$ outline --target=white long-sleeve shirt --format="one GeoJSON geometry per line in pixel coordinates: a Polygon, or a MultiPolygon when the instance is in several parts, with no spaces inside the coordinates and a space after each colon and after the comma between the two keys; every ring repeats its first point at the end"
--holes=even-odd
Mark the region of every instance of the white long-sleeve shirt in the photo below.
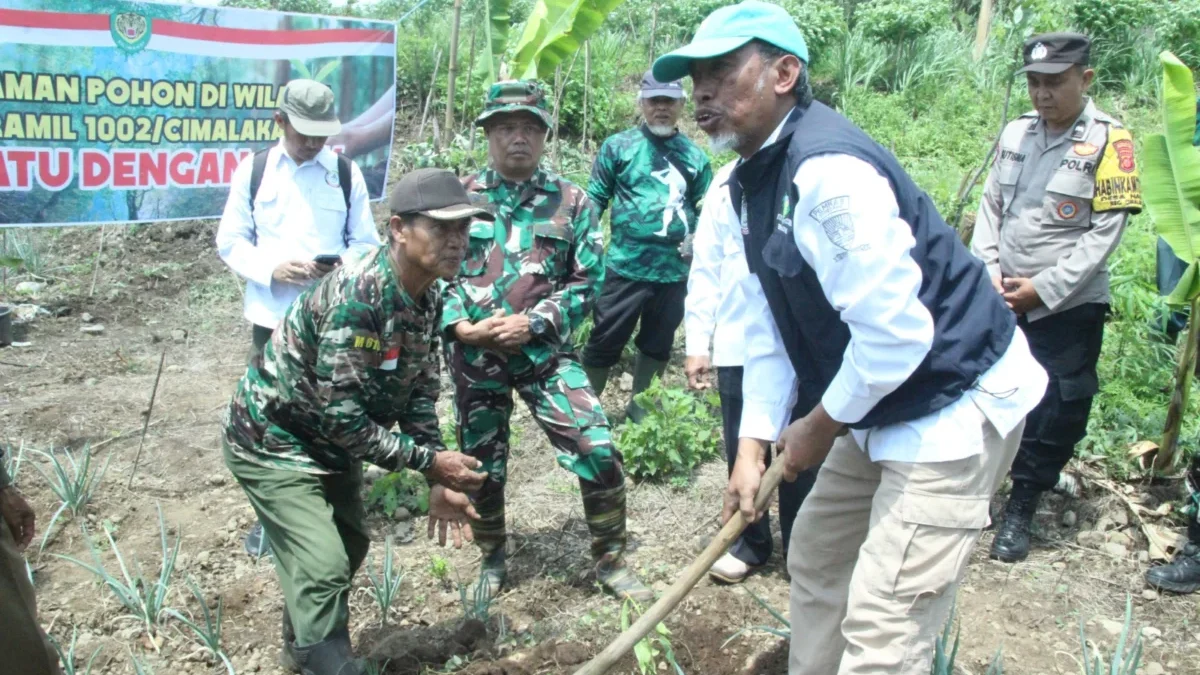
{"type": "Polygon", "coordinates": [[[688,291],[685,302],[685,347],[687,356],[708,356],[711,348],[712,364],[717,367],[739,367],[743,365],[743,319],[746,309],[741,287],[742,280],[749,274],[738,224],[726,184],[736,163],[726,165],[719,170],[704,200],[693,241],[693,256],[688,281],[688,291]]]}
{"type": "Polygon", "coordinates": [[[352,162],[349,221],[343,193],[338,181],[337,155],[328,148],[323,148],[316,158],[299,165],[285,151],[281,142],[269,151],[262,180],[251,212],[249,196],[253,157],[248,157],[240,163],[232,178],[229,195],[218,230],[216,241],[219,255],[232,270],[247,281],[244,305],[244,318],[257,325],[274,328],[292,302],[311,284],[286,284],[271,279],[274,269],[286,261],[309,261],[320,255],[341,255],[345,263],[381,244],[370,210],[366,184],[358,167],[352,162]],[[342,234],[348,229],[348,248],[342,234]]]}
{"type": "MultiPolygon", "coordinates": [[[[830,417],[845,424],[855,424],[910,377],[931,349],[934,333],[933,317],[917,296],[923,276],[910,251],[915,244],[909,225],[900,217],[895,195],[887,179],[868,163],[850,155],[828,154],[806,159],[793,179],[799,190],[793,233],[799,252],[816,275],[826,298],[849,328],[850,338],[841,367],[821,398],[830,417]],[[821,225],[832,213],[853,224],[852,243],[834,244],[821,225]]],[[[1047,383],[1046,373],[1032,357],[1024,335],[1018,328],[1005,354],[957,402],[918,420],[851,432],[873,461],[933,462],[960,459],[982,452],[982,433],[977,417],[980,411],[1003,436],[1013,430],[1042,397],[1047,383]]],[[[758,278],[751,273],[742,284],[746,304],[744,402],[740,436],[774,442],[787,424],[796,396],[797,379],[758,278]]]]}

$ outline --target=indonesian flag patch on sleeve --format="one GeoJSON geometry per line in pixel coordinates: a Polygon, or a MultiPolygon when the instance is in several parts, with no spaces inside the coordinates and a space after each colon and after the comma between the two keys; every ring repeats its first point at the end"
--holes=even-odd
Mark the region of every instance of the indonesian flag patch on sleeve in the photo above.
{"type": "Polygon", "coordinates": [[[388,349],[384,354],[383,359],[380,365],[380,370],[396,370],[398,363],[398,359],[400,352],[400,346],[396,346],[388,349]]]}

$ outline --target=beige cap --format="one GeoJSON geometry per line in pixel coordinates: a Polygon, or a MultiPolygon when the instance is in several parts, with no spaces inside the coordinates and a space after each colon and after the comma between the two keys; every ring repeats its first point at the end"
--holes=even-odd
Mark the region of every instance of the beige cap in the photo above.
{"type": "Polygon", "coordinates": [[[301,135],[317,137],[328,137],[340,133],[341,126],[334,109],[334,94],[328,86],[311,79],[298,79],[288,82],[280,98],[279,109],[288,115],[288,121],[301,135]]]}

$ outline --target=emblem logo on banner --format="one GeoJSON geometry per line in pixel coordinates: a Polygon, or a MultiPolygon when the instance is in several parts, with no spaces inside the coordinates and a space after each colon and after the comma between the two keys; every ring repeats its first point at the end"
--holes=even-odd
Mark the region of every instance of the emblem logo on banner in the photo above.
{"type": "Polygon", "coordinates": [[[127,53],[136,53],[145,48],[151,36],[151,27],[150,20],[139,14],[132,12],[124,12],[111,15],[110,20],[110,29],[116,46],[127,53]]]}

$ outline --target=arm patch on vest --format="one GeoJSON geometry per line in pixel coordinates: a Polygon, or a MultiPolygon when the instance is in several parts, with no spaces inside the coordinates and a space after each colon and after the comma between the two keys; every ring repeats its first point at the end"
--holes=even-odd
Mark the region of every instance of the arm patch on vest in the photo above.
{"type": "Polygon", "coordinates": [[[839,261],[851,252],[869,249],[869,244],[855,246],[856,232],[856,227],[850,207],[850,199],[847,195],[826,200],[810,211],[810,216],[819,223],[830,241],[837,247],[843,250],[835,259],[839,261]]]}
{"type": "Polygon", "coordinates": [[[1143,206],[1138,169],[1136,164],[1133,141],[1128,130],[1114,127],[1109,129],[1109,139],[1095,174],[1095,191],[1092,204],[1094,213],[1115,210],[1128,210],[1132,212],[1140,212],[1143,206]]]}

